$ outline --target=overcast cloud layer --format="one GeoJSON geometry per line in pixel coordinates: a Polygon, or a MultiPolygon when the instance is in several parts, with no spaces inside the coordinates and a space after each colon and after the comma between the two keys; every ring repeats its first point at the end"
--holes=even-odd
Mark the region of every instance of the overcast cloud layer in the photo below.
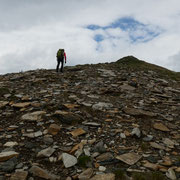
{"type": "Polygon", "coordinates": [[[86,64],[115,61],[125,56],[132,55],[138,58],[154,64],[160,65],[175,71],[180,71],[180,0],[114,0],[21,0],[0,0],[0,74],[30,70],[40,68],[55,68],[56,64],[56,53],[59,48],[65,48],[67,55],[67,65],[86,64]]]}

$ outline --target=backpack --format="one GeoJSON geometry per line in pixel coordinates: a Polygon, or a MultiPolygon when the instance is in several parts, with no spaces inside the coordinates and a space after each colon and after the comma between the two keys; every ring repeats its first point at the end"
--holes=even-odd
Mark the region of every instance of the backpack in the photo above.
{"type": "Polygon", "coordinates": [[[64,58],[64,49],[59,49],[57,53],[57,58],[64,58]]]}

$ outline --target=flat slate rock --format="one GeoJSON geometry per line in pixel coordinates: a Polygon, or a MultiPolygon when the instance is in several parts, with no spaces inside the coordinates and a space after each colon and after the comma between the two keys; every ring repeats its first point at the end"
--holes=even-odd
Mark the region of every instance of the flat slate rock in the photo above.
{"type": "Polygon", "coordinates": [[[22,171],[18,171],[11,175],[10,180],[26,180],[27,179],[28,173],[29,172],[25,171],[20,170],[22,171]]]}
{"type": "Polygon", "coordinates": [[[6,152],[1,152],[0,155],[0,162],[5,161],[12,158],[12,157],[16,157],[20,154],[14,151],[8,151],[6,152]]]}
{"type": "Polygon", "coordinates": [[[129,108],[124,108],[123,111],[127,114],[135,116],[147,116],[152,117],[156,116],[156,114],[152,112],[148,111],[145,111],[141,109],[129,108]]]}
{"type": "Polygon", "coordinates": [[[132,153],[128,153],[117,156],[116,155],[116,159],[120,160],[129,165],[133,165],[134,164],[140,160],[142,156],[137,154],[133,152],[132,153]]]}
{"type": "Polygon", "coordinates": [[[159,149],[164,150],[166,148],[164,146],[160,145],[155,142],[150,142],[151,147],[156,148],[154,149],[159,149]]]}
{"type": "Polygon", "coordinates": [[[41,168],[37,166],[32,166],[29,171],[32,175],[33,173],[33,176],[46,179],[49,180],[60,180],[60,177],[57,176],[53,174],[50,174],[48,171],[41,168]]]}
{"type": "Polygon", "coordinates": [[[86,131],[81,128],[77,128],[79,129],[76,129],[69,133],[73,134],[71,135],[75,137],[76,137],[80,135],[82,135],[86,133],[86,131]]]}
{"type": "Polygon", "coordinates": [[[89,168],[85,170],[78,176],[79,180],[85,180],[90,179],[93,174],[93,169],[91,168],[89,168]]]}
{"type": "Polygon", "coordinates": [[[65,167],[68,168],[74,166],[76,163],[77,165],[77,158],[69,154],[65,153],[62,154],[62,159],[65,167]]]}
{"type": "Polygon", "coordinates": [[[31,121],[41,121],[42,119],[41,120],[42,115],[45,115],[47,113],[44,111],[34,111],[36,112],[28,113],[22,116],[22,120],[31,121]]]}
{"type": "Polygon", "coordinates": [[[2,108],[9,104],[9,102],[7,101],[0,101],[0,108],[2,108]]]}
{"type": "Polygon", "coordinates": [[[24,108],[29,106],[31,103],[29,102],[24,102],[22,103],[18,103],[12,104],[12,107],[20,108],[24,108]]]}
{"type": "Polygon", "coordinates": [[[166,132],[169,132],[170,131],[164,124],[160,123],[156,123],[153,125],[154,129],[155,129],[166,132]]]}
{"type": "Polygon", "coordinates": [[[50,147],[45,149],[44,149],[39,152],[38,151],[37,157],[50,157],[55,151],[55,149],[50,147]]]}
{"type": "Polygon", "coordinates": [[[111,173],[106,173],[108,174],[100,174],[96,175],[89,180],[115,180],[115,174],[111,173]]]}

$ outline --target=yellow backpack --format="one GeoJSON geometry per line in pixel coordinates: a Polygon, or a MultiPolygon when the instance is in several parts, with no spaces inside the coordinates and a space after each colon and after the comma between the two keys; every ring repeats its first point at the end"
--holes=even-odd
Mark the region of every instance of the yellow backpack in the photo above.
{"type": "Polygon", "coordinates": [[[64,49],[59,49],[57,53],[57,58],[63,58],[64,56],[64,49]]]}

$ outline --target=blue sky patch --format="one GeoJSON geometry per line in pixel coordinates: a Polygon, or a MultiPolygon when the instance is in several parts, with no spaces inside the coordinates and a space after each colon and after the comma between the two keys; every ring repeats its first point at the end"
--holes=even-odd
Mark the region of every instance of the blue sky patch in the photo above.
{"type": "Polygon", "coordinates": [[[104,36],[100,34],[98,34],[94,36],[94,40],[98,42],[100,42],[104,40],[104,36]]]}
{"type": "Polygon", "coordinates": [[[106,26],[101,26],[93,24],[87,26],[86,28],[93,31],[100,30],[104,30],[105,32],[107,35],[107,37],[105,37],[99,33],[94,36],[94,40],[99,43],[100,42],[104,40],[106,38],[112,39],[113,38],[120,38],[118,37],[117,37],[112,34],[110,34],[106,33],[107,30],[110,29],[114,29],[118,28],[125,32],[127,32],[131,43],[146,42],[147,42],[153,39],[159,35],[160,35],[161,31],[161,30],[159,27],[151,26],[144,24],[138,21],[131,17],[124,17],[117,20],[106,26]]]}

